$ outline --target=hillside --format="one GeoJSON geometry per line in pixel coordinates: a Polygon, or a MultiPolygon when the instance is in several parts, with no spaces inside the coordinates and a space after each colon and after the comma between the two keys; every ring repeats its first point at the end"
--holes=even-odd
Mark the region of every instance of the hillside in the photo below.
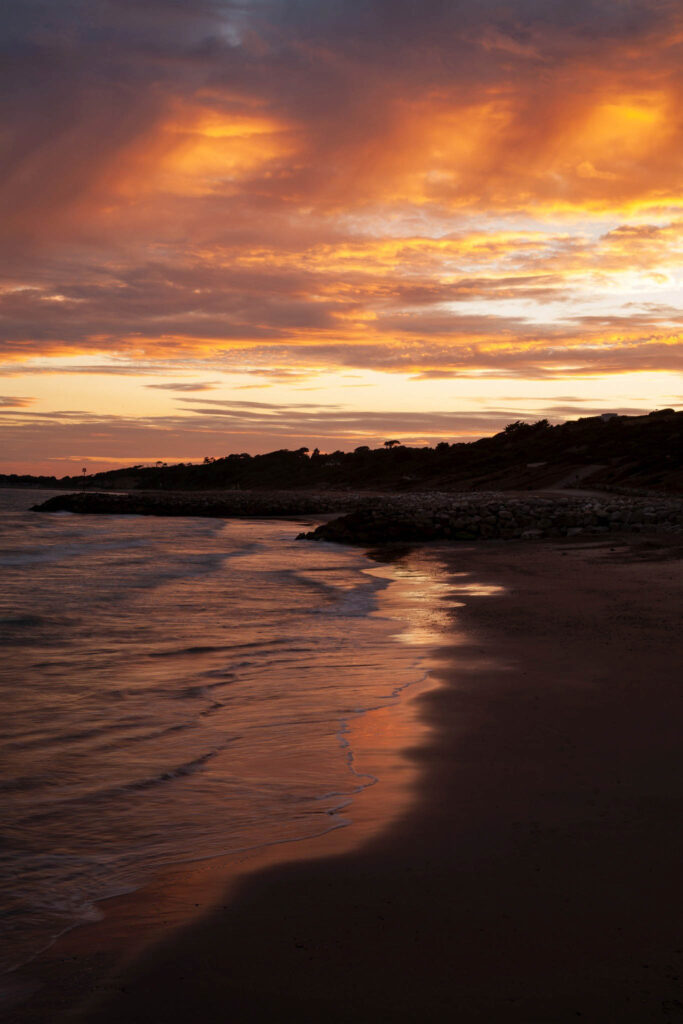
{"type": "Polygon", "coordinates": [[[531,490],[564,487],[632,489],[677,494],[683,493],[683,412],[664,410],[637,417],[588,417],[551,427],[545,420],[532,424],[516,422],[494,436],[469,443],[442,443],[433,448],[413,448],[401,445],[373,449],[363,446],[348,454],[340,451],[329,453],[281,450],[262,455],[233,454],[195,464],[146,467],[138,466],[81,477],[65,477],[0,476],[0,486],[21,486],[124,490],[311,489],[397,491],[531,490]]]}

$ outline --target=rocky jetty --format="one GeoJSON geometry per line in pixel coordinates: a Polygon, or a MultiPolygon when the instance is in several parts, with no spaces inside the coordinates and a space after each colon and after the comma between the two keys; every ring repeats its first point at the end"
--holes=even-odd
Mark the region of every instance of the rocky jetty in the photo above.
{"type": "Polygon", "coordinates": [[[564,537],[582,534],[594,535],[617,531],[655,529],[683,533],[683,501],[676,499],[658,499],[623,497],[593,498],[560,495],[544,496],[513,496],[508,493],[478,493],[465,495],[441,494],[395,496],[370,508],[359,509],[325,523],[313,531],[301,534],[299,538],[351,544],[375,544],[384,542],[441,540],[472,541],[484,539],[527,540],[545,537],[564,537]]]}
{"type": "Polygon", "coordinates": [[[199,516],[225,518],[256,517],[291,517],[336,514],[364,509],[373,504],[371,498],[341,493],[320,494],[311,492],[283,491],[253,491],[231,490],[215,492],[140,492],[116,493],[84,491],[57,495],[42,503],[32,507],[32,511],[45,512],[69,512],[82,514],[180,516],[199,516]]]}
{"type": "Polygon", "coordinates": [[[526,539],[607,533],[612,531],[658,529],[683,533],[683,500],[675,498],[654,498],[623,496],[583,497],[562,493],[530,495],[495,492],[395,494],[357,494],[290,491],[232,491],[210,493],[164,492],[99,493],[87,492],[58,495],[35,507],[33,511],[115,515],[198,516],[232,518],[335,516],[310,532],[300,533],[299,538],[354,544],[438,540],[471,541],[483,539],[526,539]]]}

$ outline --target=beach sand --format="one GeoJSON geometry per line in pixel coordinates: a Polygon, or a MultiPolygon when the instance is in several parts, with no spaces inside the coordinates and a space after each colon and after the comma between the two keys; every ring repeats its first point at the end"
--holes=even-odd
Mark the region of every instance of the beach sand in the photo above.
{"type": "Polygon", "coordinates": [[[636,536],[597,541],[494,543],[438,549],[453,571],[506,590],[493,597],[453,595],[453,643],[436,653],[434,672],[439,685],[381,714],[408,747],[416,714],[426,726],[400,765],[353,805],[354,825],[316,840],[260,851],[227,878],[218,865],[170,873],[128,902],[115,900],[104,923],[74,931],[42,965],[47,987],[17,1015],[17,1020],[98,1022],[407,1021],[506,1022],[643,1022],[683,1020],[683,930],[681,860],[683,849],[683,684],[680,615],[683,577],[682,538],[636,536]],[[167,908],[165,938],[149,922],[146,945],[135,940],[137,923],[163,920],[167,908]],[[199,903],[195,919],[176,932],[171,925],[181,920],[188,900],[199,903]],[[378,832],[381,804],[406,808],[378,832]],[[110,946],[98,961],[98,927],[110,946]],[[125,950],[125,965],[106,975],[125,950]]]}

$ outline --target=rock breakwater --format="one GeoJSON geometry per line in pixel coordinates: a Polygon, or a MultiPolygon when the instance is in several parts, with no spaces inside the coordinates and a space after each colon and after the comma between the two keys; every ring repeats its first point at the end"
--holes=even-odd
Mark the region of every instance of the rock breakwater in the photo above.
{"type": "Polygon", "coordinates": [[[352,544],[374,544],[386,542],[440,540],[471,541],[486,539],[532,539],[546,537],[562,537],[584,534],[590,535],[628,530],[660,529],[683,533],[683,502],[679,500],[620,497],[592,498],[559,495],[545,496],[512,496],[500,493],[471,493],[467,495],[444,494],[393,496],[386,504],[377,503],[374,507],[356,510],[323,524],[313,531],[301,534],[301,538],[352,544]]]}
{"type": "Polygon", "coordinates": [[[126,493],[82,492],[61,494],[33,507],[31,511],[48,512],[70,512],[83,514],[179,516],[200,516],[224,518],[257,517],[279,517],[288,518],[300,516],[337,514],[361,509],[368,505],[368,499],[346,494],[332,494],[326,495],[309,492],[279,491],[247,491],[235,490],[216,492],[134,492],[126,493]]]}
{"type": "Polygon", "coordinates": [[[115,515],[198,516],[225,518],[295,518],[301,516],[335,516],[312,531],[299,534],[300,538],[353,544],[437,540],[472,541],[484,539],[528,539],[651,529],[683,532],[683,499],[620,496],[586,497],[559,493],[523,495],[497,492],[382,494],[369,495],[291,491],[225,491],[221,492],[151,492],[111,493],[83,492],[58,495],[35,507],[33,511],[115,515]]]}

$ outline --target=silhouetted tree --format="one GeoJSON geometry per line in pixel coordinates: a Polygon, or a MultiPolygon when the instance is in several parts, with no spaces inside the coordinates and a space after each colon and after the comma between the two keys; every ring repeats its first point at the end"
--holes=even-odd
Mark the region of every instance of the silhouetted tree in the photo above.
{"type": "Polygon", "coordinates": [[[526,428],[528,428],[528,424],[520,420],[509,423],[504,429],[504,433],[507,435],[511,435],[517,433],[526,428]]]}
{"type": "Polygon", "coordinates": [[[519,420],[511,423],[506,426],[503,433],[507,435],[518,435],[522,433],[527,433],[536,430],[543,430],[550,427],[548,419],[543,419],[531,424],[519,420]]]}
{"type": "Polygon", "coordinates": [[[384,447],[388,449],[392,449],[400,444],[399,440],[394,439],[392,440],[388,440],[384,442],[384,447]]]}

